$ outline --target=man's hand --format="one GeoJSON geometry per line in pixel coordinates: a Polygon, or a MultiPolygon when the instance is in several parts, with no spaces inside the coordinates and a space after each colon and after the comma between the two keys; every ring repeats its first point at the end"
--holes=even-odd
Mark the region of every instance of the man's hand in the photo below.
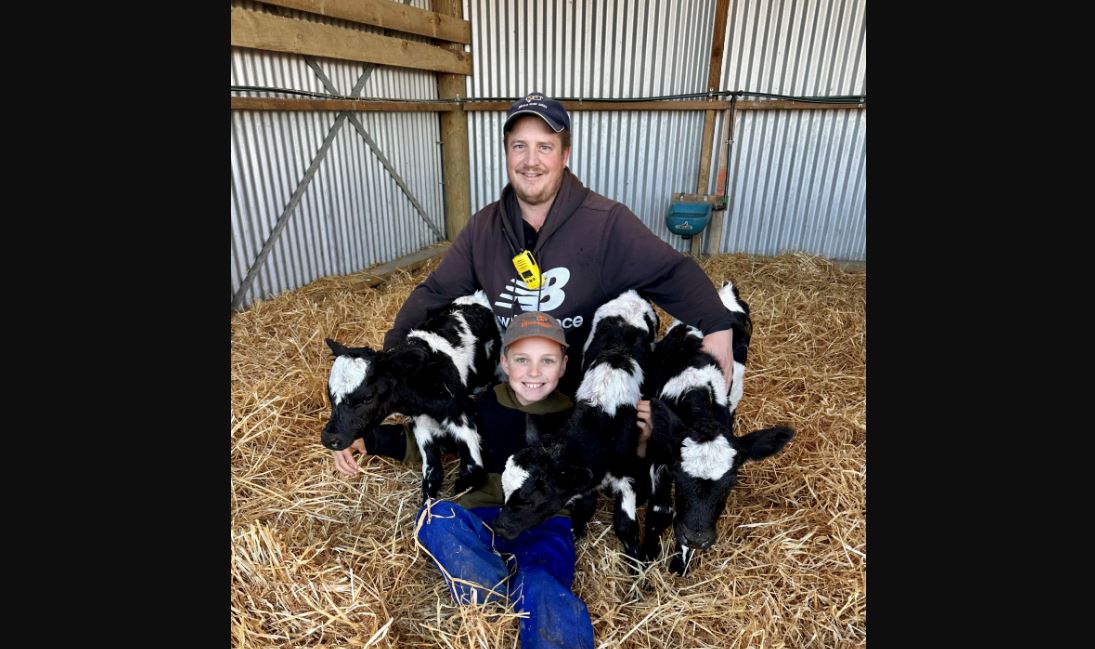
{"type": "Polygon", "coordinates": [[[719,363],[723,372],[728,393],[731,387],[733,367],[732,342],[732,329],[722,330],[704,336],[702,349],[713,356],[719,363]]]}
{"type": "Polygon", "coordinates": [[[637,423],[640,430],[640,434],[636,451],[637,457],[645,457],[647,444],[652,434],[652,424],[650,404],[650,400],[639,400],[636,406],[638,413],[637,423]]]}
{"type": "Polygon", "coordinates": [[[341,473],[348,476],[356,474],[359,470],[354,457],[353,451],[355,450],[363,454],[367,453],[363,438],[358,438],[348,447],[340,451],[332,451],[335,461],[336,469],[341,473]]]}

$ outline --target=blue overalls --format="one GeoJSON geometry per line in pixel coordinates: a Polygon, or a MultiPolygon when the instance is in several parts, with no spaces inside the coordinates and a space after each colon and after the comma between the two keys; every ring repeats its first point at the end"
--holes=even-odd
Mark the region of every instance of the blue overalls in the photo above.
{"type": "Polygon", "coordinates": [[[455,503],[431,499],[420,509],[418,537],[422,544],[432,555],[458,604],[511,601],[517,613],[528,612],[520,621],[520,641],[522,649],[590,649],[594,648],[592,624],[585,603],[570,590],[573,580],[576,557],[569,517],[557,516],[523,532],[511,541],[496,537],[488,524],[494,520],[501,508],[496,506],[466,509],[455,503]]]}

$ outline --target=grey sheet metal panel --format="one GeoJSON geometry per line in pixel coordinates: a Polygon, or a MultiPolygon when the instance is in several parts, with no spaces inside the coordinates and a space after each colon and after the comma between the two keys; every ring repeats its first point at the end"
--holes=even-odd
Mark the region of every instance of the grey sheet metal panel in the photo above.
{"type": "Polygon", "coordinates": [[[836,259],[865,261],[865,153],[866,115],[864,111],[827,110],[823,111],[754,111],[742,113],[739,118],[737,140],[732,151],[734,162],[731,166],[729,224],[724,228],[721,250],[763,255],[775,255],[791,251],[804,251],[836,259]]]}
{"type": "MultiPolygon", "coordinates": [[[[409,254],[439,240],[352,126],[346,122],[334,139],[243,301],[243,306],[299,287],[326,275],[350,273],[409,254]]],[[[334,123],[338,113],[259,111],[233,111],[231,118],[231,276],[234,295],[334,123]]],[[[438,121],[436,113],[366,113],[355,113],[436,226],[444,232],[438,121]]],[[[370,73],[361,96],[412,99],[436,99],[436,79],[432,73],[328,59],[315,59],[341,94],[349,94],[362,74],[370,73]]],[[[302,56],[237,48],[230,49],[230,84],[325,92],[324,87],[302,56]]],[[[291,12],[305,19],[344,25],[348,23],[291,12]]],[[[246,92],[238,96],[277,96],[270,93],[246,92]]],[[[413,5],[428,9],[428,0],[416,0],[413,5]]],[[[381,32],[370,27],[354,27],[363,31],[381,32]]],[[[428,40],[409,36],[408,40],[428,40]]]]}
{"type": "Polygon", "coordinates": [[[723,87],[792,95],[866,95],[866,45],[865,0],[735,0],[730,3],[722,75],[723,87]]]}
{"type": "MultiPolygon", "coordinates": [[[[346,274],[414,252],[438,240],[357,132],[345,124],[333,141],[260,272],[245,305],[257,297],[265,299],[330,274],[346,274]]],[[[238,111],[233,114],[232,143],[232,242],[233,294],[256,257],[335,119],[336,113],[238,111]]],[[[359,113],[364,126],[427,211],[435,225],[443,229],[438,124],[436,114],[399,114],[359,113]]]]}
{"type": "MultiPolygon", "coordinates": [[[[737,136],[731,153],[729,222],[724,228],[720,250],[770,255],[791,251],[803,251],[837,259],[866,261],[866,146],[866,110],[796,111],[741,112],[737,119],[737,136]]],[[[865,0],[739,0],[731,3],[724,51],[722,87],[788,95],[866,95],[866,47],[865,0]]]]}

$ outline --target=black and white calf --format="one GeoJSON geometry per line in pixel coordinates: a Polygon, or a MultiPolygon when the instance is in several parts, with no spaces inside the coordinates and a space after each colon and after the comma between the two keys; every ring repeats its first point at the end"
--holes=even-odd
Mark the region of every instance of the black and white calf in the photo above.
{"type": "Polygon", "coordinates": [[[594,510],[598,485],[615,498],[614,528],[628,556],[638,560],[640,553],[636,508],[648,497],[647,461],[636,456],[638,436],[636,403],[639,399],[644,372],[657,331],[657,317],[651,305],[632,290],[601,306],[596,312],[583,358],[585,373],[577,391],[575,411],[559,438],[517,452],[508,459],[502,478],[505,504],[495,522],[495,532],[508,539],[556,514],[563,507],[569,508],[575,537],[581,537],[594,510]]]}
{"type": "Polygon", "coordinates": [[[430,318],[421,328],[411,330],[405,339],[388,351],[375,351],[369,348],[348,348],[330,339],[326,341],[335,356],[328,384],[332,415],[321,435],[322,445],[333,450],[345,449],[366,431],[378,425],[390,414],[397,413],[414,419],[414,435],[423,460],[422,498],[437,497],[443,476],[439,441],[448,435],[455,441],[460,457],[459,477],[454,488],[457,492],[483,484],[486,480],[471,394],[489,384],[498,366],[501,341],[499,329],[484,291],[478,291],[474,295],[459,298],[442,312],[430,318]]]}
{"type": "MultiPolygon", "coordinates": [[[[742,299],[736,286],[728,279],[718,291],[720,299],[733,318],[731,324],[733,343],[732,353],[733,365],[730,386],[725,386],[725,379],[721,377],[722,371],[715,372],[720,376],[711,376],[712,386],[716,393],[726,397],[720,402],[728,406],[729,412],[734,412],[743,395],[743,380],[752,333],[752,324],[749,305],[742,299]]],[[[697,367],[695,373],[685,376],[676,376],[676,372],[682,365],[662,362],[656,363],[650,380],[661,385],[675,376],[677,380],[677,388],[682,388],[693,380],[702,382],[700,374],[705,371],[706,365],[697,367]],[[674,375],[666,375],[671,370],[674,375]]],[[[657,344],[662,345],[665,340],[681,336],[689,336],[699,340],[701,344],[704,336],[700,330],[694,327],[685,325],[675,318],[670,324],[665,337],[657,344]]],[[[714,370],[720,367],[716,364],[714,370]]]]}
{"type": "Polygon", "coordinates": [[[659,454],[658,449],[668,449],[671,469],[659,475],[651,475],[656,488],[652,502],[653,517],[648,517],[644,551],[656,554],[659,546],[658,535],[672,516],[677,546],[669,567],[673,573],[685,574],[693,548],[709,548],[716,541],[716,524],[724,509],[729,492],[737,480],[737,471],[746,460],[759,460],[776,453],[793,437],[795,431],[786,427],[767,428],[737,438],[732,433],[735,412],[742,395],[742,381],[752,326],[747,305],[731,282],[727,282],[718,293],[732,316],[734,369],[732,383],[728,390],[721,368],[714,358],[702,350],[703,335],[694,328],[675,322],[656,346],[647,389],[656,399],[651,400],[653,435],[648,452],[659,454]],[[675,488],[676,512],[667,511],[668,497],[664,489],[670,477],[675,488]]]}
{"type": "Polygon", "coordinates": [[[647,365],[650,354],[654,348],[660,324],[658,316],[648,301],[639,296],[635,290],[629,290],[599,307],[595,312],[583,351],[583,372],[587,371],[603,350],[613,348],[629,351],[642,369],[647,365]]]}

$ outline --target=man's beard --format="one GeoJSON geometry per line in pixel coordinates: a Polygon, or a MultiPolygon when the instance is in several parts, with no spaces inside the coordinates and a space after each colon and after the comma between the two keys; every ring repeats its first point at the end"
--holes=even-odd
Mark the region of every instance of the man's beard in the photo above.
{"type": "Polygon", "coordinates": [[[541,190],[532,194],[528,194],[524,192],[522,187],[511,179],[511,184],[518,199],[527,204],[532,205],[539,205],[553,200],[561,187],[562,181],[562,176],[560,176],[553,185],[544,185],[541,190]]]}

